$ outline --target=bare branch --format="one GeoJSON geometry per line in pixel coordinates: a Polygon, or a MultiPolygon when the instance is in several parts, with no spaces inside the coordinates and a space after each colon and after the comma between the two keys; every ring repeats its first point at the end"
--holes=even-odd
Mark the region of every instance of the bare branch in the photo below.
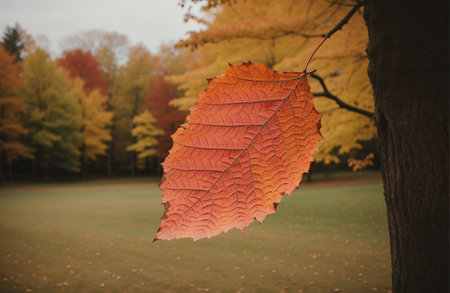
{"type": "Polygon", "coordinates": [[[313,94],[314,97],[324,97],[332,100],[336,102],[340,108],[344,108],[345,109],[365,116],[369,118],[373,118],[374,114],[374,113],[355,107],[344,102],[330,92],[327,87],[323,78],[318,75],[314,73],[311,73],[310,76],[315,79],[321,84],[323,91],[324,92],[314,93],[313,94]]]}
{"type": "Polygon", "coordinates": [[[325,37],[330,38],[333,34],[339,30],[341,30],[344,25],[348,23],[349,19],[356,13],[363,4],[363,1],[361,0],[357,0],[356,3],[346,16],[331,30],[326,34],[323,35],[323,37],[325,37]]]}
{"type": "Polygon", "coordinates": [[[340,0],[324,0],[324,1],[334,5],[349,7],[353,7],[355,1],[351,0],[350,1],[340,0]],[[349,3],[350,2],[352,3],[349,3]]]}

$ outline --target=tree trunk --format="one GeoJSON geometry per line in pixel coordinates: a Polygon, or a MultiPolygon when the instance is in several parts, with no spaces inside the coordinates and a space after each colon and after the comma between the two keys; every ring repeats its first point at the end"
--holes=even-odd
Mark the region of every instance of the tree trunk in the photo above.
{"type": "Polygon", "coordinates": [[[364,15],[369,34],[368,54],[369,60],[369,74],[374,90],[376,117],[385,195],[389,225],[391,249],[393,292],[448,292],[449,286],[449,181],[448,84],[449,78],[448,49],[448,2],[373,0],[366,0],[364,15]]]}
{"type": "Polygon", "coordinates": [[[10,162],[8,164],[8,170],[9,180],[12,181],[13,179],[13,164],[14,163],[10,162]]]}
{"type": "MultiPolygon", "coordinates": [[[[113,164],[114,160],[113,157],[114,141],[114,137],[112,140],[108,142],[107,157],[107,176],[112,177],[113,173],[113,164]]],[[[113,129],[111,129],[111,135],[113,135],[113,129]]]]}
{"type": "Polygon", "coordinates": [[[36,158],[30,160],[31,162],[31,174],[32,180],[35,180],[36,178],[36,172],[37,164],[36,159],[37,161],[37,155],[36,158]]]}
{"type": "Polygon", "coordinates": [[[48,164],[47,159],[44,159],[44,176],[45,180],[49,180],[48,164]]]}
{"type": "Polygon", "coordinates": [[[4,170],[4,166],[3,162],[6,161],[2,158],[4,157],[4,153],[2,152],[0,152],[0,181],[4,182],[5,181],[4,170]]]}
{"type": "Polygon", "coordinates": [[[136,164],[137,166],[136,162],[137,158],[136,157],[136,151],[135,153],[134,151],[130,153],[131,159],[131,176],[134,177],[136,176],[136,164]]]}
{"type": "MultiPolygon", "coordinates": [[[[84,178],[85,166],[86,165],[84,156],[86,149],[85,143],[83,142],[80,148],[80,154],[81,154],[79,158],[80,168],[78,176],[81,181],[84,178]]],[[[84,129],[82,129],[82,133],[84,133],[84,129]]]]}

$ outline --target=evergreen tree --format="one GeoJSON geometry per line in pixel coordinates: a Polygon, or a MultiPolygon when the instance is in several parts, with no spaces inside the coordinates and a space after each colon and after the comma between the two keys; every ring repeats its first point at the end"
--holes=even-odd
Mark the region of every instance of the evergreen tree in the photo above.
{"type": "Polygon", "coordinates": [[[20,26],[16,23],[14,27],[7,26],[3,35],[0,44],[7,51],[11,54],[15,56],[15,60],[17,61],[21,61],[22,59],[21,53],[22,51],[25,47],[25,43],[22,39],[20,33],[20,26]]]}

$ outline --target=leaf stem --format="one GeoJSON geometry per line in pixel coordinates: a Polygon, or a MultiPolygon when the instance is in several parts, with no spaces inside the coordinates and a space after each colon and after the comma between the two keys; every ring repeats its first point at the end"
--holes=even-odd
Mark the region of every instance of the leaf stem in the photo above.
{"type": "Polygon", "coordinates": [[[317,51],[322,45],[328,38],[329,38],[328,33],[321,42],[315,49],[309,58],[303,71],[306,75],[307,69],[308,67],[310,62],[317,51]]]}
{"type": "Polygon", "coordinates": [[[319,45],[318,45],[309,58],[303,71],[304,72],[306,73],[308,67],[310,62],[315,54],[325,41],[326,40],[332,36],[333,34],[339,30],[341,30],[344,25],[348,23],[349,19],[356,13],[363,4],[363,0],[357,0],[355,5],[353,7],[343,19],[332,29],[327,33],[321,36],[324,37],[324,38],[319,45]]]}
{"type": "Polygon", "coordinates": [[[336,31],[341,30],[344,25],[348,23],[349,19],[356,13],[363,4],[363,1],[359,0],[357,0],[355,5],[353,7],[343,19],[331,30],[326,34],[321,36],[330,38],[336,31]]]}

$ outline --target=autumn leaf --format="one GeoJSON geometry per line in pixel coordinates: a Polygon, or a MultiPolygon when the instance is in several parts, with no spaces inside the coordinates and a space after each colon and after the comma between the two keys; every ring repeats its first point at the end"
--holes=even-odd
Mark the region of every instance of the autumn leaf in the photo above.
{"type": "Polygon", "coordinates": [[[186,123],[181,126],[173,136],[174,145],[164,163],[164,177],[160,187],[163,193],[162,201],[166,210],[155,239],[168,239],[189,237],[195,240],[216,235],[235,227],[242,230],[256,218],[260,223],[269,214],[274,213],[277,205],[285,194],[290,194],[299,184],[303,173],[307,172],[318,143],[322,137],[319,130],[321,115],[314,109],[313,100],[306,77],[303,73],[291,72],[276,72],[261,64],[254,65],[250,62],[237,66],[230,65],[225,75],[210,80],[207,89],[201,93],[198,104],[192,107],[186,123]]]}

